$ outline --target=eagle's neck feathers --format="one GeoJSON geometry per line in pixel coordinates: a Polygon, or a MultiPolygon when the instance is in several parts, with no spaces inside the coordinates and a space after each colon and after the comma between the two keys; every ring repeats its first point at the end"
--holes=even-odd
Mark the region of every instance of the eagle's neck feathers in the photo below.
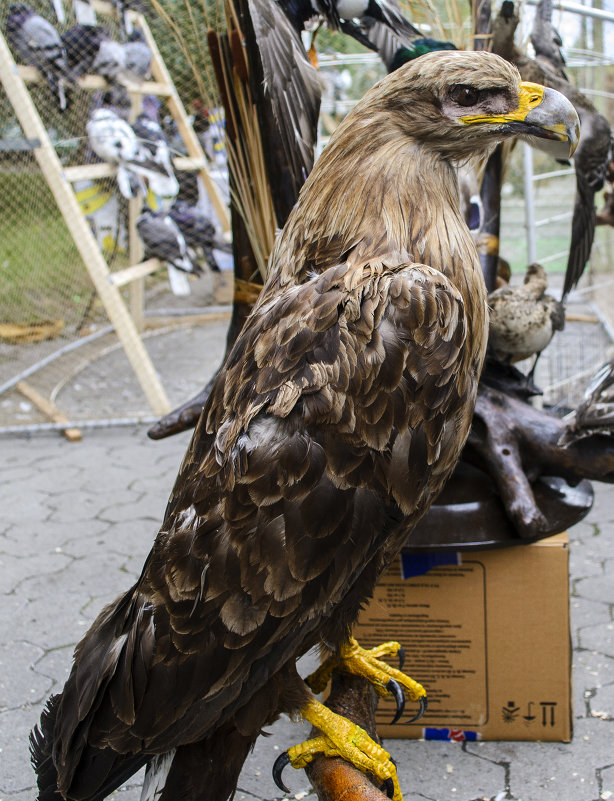
{"type": "Polygon", "coordinates": [[[476,298],[476,285],[482,282],[476,247],[461,214],[457,177],[454,167],[437,153],[388,124],[376,125],[371,115],[354,121],[352,147],[345,136],[341,148],[337,137],[328,145],[300,194],[298,202],[276,244],[271,260],[271,288],[276,294],[280,287],[303,282],[315,273],[344,262],[360,270],[371,260],[380,260],[394,268],[400,261],[426,264],[444,273],[460,289],[468,306],[484,305],[483,298],[476,298]]]}

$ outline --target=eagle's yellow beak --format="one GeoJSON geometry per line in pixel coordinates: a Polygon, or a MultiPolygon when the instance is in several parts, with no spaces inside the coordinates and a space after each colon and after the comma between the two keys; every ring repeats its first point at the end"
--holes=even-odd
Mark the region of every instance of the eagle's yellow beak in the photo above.
{"type": "Polygon", "coordinates": [[[506,131],[515,132],[524,139],[532,140],[539,139],[539,143],[531,142],[557,158],[567,159],[572,155],[578,144],[580,133],[579,119],[576,110],[567,98],[556,90],[528,82],[522,82],[519,86],[519,99],[518,108],[506,114],[492,115],[468,115],[460,118],[463,123],[470,124],[481,122],[500,125],[506,131]]]}

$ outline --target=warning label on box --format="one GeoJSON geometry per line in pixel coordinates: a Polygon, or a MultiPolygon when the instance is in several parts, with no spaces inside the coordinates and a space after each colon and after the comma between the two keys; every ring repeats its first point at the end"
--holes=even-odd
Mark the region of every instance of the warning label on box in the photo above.
{"type": "MultiPolygon", "coordinates": [[[[485,578],[483,565],[469,561],[461,565],[438,566],[421,575],[402,581],[397,568],[388,572],[379,582],[374,599],[362,614],[354,632],[362,647],[371,647],[388,640],[397,640],[404,646],[406,657],[404,671],[414,679],[421,682],[427,691],[429,704],[427,713],[414,727],[439,726],[442,722],[462,728],[483,725],[488,717],[488,700],[486,663],[486,630],[484,614],[476,617],[476,610],[485,610],[485,578]]],[[[381,698],[377,713],[377,725],[389,723],[394,716],[394,703],[381,698]]]]}

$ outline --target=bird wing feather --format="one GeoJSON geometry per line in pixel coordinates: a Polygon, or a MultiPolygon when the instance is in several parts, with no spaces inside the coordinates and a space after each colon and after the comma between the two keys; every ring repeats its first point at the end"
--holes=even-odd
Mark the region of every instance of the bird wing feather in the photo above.
{"type": "Polygon", "coordinates": [[[81,775],[80,765],[92,763],[92,750],[162,753],[184,743],[198,742],[223,721],[242,715],[242,727],[260,726],[284,709],[273,689],[266,701],[258,694],[258,714],[249,711],[251,701],[283,667],[326,634],[326,625],[347,626],[330,615],[351,596],[350,619],[373,587],[386,537],[386,504],[396,504],[412,521],[428,504],[423,487],[429,482],[437,493],[437,470],[450,470],[450,461],[434,464],[443,437],[459,441],[460,418],[473,385],[462,366],[467,331],[462,296],[442,273],[424,265],[392,263],[352,269],[346,264],[335,266],[267,300],[266,292],[232,351],[201,418],[178,475],[161,530],[135,587],[103,612],[77,650],[75,664],[58,707],[55,750],[62,793],[81,775]]]}
{"type": "Polygon", "coordinates": [[[595,194],[602,189],[606,176],[607,167],[612,151],[611,146],[612,136],[610,127],[605,118],[596,112],[592,113],[588,110],[579,109],[582,129],[580,143],[574,156],[576,179],[576,189],[572,219],[570,247],[563,289],[563,297],[577,284],[583,272],[591,252],[596,223],[595,194]]]}
{"type": "Polygon", "coordinates": [[[565,95],[574,106],[580,118],[581,130],[580,142],[573,158],[576,174],[576,186],[569,253],[564,282],[563,299],[580,280],[591,251],[595,227],[594,195],[603,185],[612,148],[612,134],[609,124],[585,95],[546,63],[533,60],[525,56],[518,56],[516,63],[523,79],[551,87],[565,95]]]}
{"type": "Polygon", "coordinates": [[[286,156],[292,167],[292,174],[297,186],[296,194],[313,167],[321,94],[321,85],[317,73],[308,58],[299,35],[278,3],[259,0],[250,0],[250,12],[262,65],[265,93],[270,101],[281,136],[286,156]]]}

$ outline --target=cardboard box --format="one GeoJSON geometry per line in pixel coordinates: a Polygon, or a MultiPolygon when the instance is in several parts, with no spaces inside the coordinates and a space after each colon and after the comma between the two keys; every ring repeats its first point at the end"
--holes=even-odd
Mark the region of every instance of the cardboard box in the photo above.
{"type": "Polygon", "coordinates": [[[422,554],[404,553],[378,583],[374,599],[360,617],[353,633],[364,648],[389,640],[399,640],[406,650],[405,672],[423,684],[430,698],[427,714],[413,726],[402,722],[413,714],[409,700],[402,720],[393,726],[394,702],[380,698],[377,715],[378,731],[383,738],[468,739],[570,741],[572,732],[571,661],[569,606],[568,537],[565,533],[527,545],[487,551],[422,554]]]}

